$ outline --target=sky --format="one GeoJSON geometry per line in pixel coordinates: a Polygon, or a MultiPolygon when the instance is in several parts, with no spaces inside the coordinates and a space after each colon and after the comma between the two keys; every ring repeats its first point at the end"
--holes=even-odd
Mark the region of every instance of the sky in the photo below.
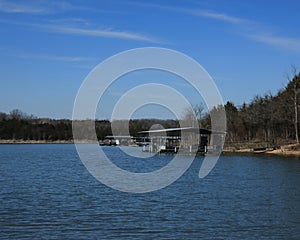
{"type": "MultiPolygon", "coordinates": [[[[287,84],[286,73],[291,73],[291,64],[300,69],[300,22],[299,17],[300,1],[296,0],[273,1],[265,0],[225,0],[154,0],[150,1],[126,0],[101,0],[97,1],[87,0],[36,0],[16,1],[0,0],[0,27],[1,31],[0,44],[0,112],[8,113],[15,108],[38,117],[61,118],[71,118],[76,95],[84,80],[94,67],[111,56],[130,49],[146,47],[157,47],[166,48],[181,52],[195,60],[210,74],[219,90],[224,102],[231,101],[237,106],[251,101],[255,95],[275,94],[287,84]]],[[[114,105],[127,91],[141,83],[160,83],[169,85],[182,93],[193,105],[203,101],[192,88],[183,84],[182,79],[171,74],[152,70],[135,73],[122,77],[112,85],[104,95],[97,109],[97,118],[109,120],[114,105]]],[[[167,118],[171,115],[168,109],[164,113],[159,105],[146,110],[141,108],[138,112],[134,113],[136,117],[156,117],[167,118]]]]}

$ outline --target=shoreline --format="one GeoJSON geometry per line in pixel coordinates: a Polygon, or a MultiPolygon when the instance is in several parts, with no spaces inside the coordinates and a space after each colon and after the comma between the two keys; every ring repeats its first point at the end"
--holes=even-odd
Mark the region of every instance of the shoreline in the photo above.
{"type": "MultiPolygon", "coordinates": [[[[287,156],[299,156],[300,158],[300,146],[295,144],[291,144],[289,145],[284,145],[277,149],[268,149],[257,151],[253,149],[248,148],[240,149],[228,148],[224,148],[223,151],[224,154],[229,153],[249,154],[266,154],[270,155],[287,156]],[[294,149],[298,147],[298,149],[294,149]]],[[[57,140],[53,141],[43,140],[6,140],[0,139],[0,145],[3,144],[74,144],[74,140],[57,140]]],[[[86,144],[90,142],[84,141],[83,141],[79,143],[86,144]]]]}
{"type": "Polygon", "coordinates": [[[291,144],[287,145],[283,145],[281,146],[277,149],[267,148],[263,150],[256,150],[248,148],[241,149],[225,148],[223,149],[223,153],[241,153],[260,154],[274,155],[281,156],[299,156],[300,158],[300,146],[296,144],[291,144]]]}
{"type": "Polygon", "coordinates": [[[285,151],[271,150],[266,151],[262,152],[251,151],[246,149],[244,150],[234,150],[236,151],[229,150],[225,150],[221,153],[226,154],[248,154],[263,155],[267,155],[272,156],[270,155],[279,156],[289,156],[300,157],[300,151],[285,151]]]}
{"type": "Polygon", "coordinates": [[[0,140],[0,144],[72,144],[75,142],[72,140],[57,140],[53,141],[43,140],[0,140]]]}

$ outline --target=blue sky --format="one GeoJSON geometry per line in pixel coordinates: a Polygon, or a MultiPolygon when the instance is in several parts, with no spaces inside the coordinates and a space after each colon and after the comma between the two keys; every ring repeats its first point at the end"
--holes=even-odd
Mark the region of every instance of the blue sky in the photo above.
{"type": "MultiPolygon", "coordinates": [[[[200,63],[213,78],[218,87],[225,102],[229,100],[238,105],[249,102],[256,94],[275,93],[287,83],[285,73],[290,71],[291,63],[300,69],[300,41],[299,16],[300,2],[296,0],[274,1],[207,0],[163,1],[107,0],[91,1],[75,0],[71,1],[37,0],[16,1],[0,0],[0,26],[1,30],[0,47],[0,112],[7,112],[16,108],[39,117],[64,118],[71,118],[74,99],[83,80],[96,65],[107,58],[122,51],[140,47],[160,47],[173,49],[185,53],[200,63]]],[[[132,82],[140,81],[141,75],[133,74],[130,80],[126,79],[113,85],[98,110],[98,118],[109,118],[111,105],[126,91],[132,82]]],[[[157,83],[173,77],[153,72],[146,76],[147,81],[155,78],[157,83]]],[[[193,105],[199,101],[199,96],[194,95],[192,89],[186,89],[182,92],[188,95],[193,105]]]]}

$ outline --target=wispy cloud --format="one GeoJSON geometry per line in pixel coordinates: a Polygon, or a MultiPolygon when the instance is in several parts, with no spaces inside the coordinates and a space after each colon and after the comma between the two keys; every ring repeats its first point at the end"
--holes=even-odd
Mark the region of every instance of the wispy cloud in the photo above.
{"type": "Polygon", "coordinates": [[[246,37],[248,37],[256,41],[260,42],[277,47],[282,48],[298,51],[300,51],[300,40],[298,39],[283,37],[276,36],[272,35],[256,34],[250,34],[246,37]]]}
{"type": "Polygon", "coordinates": [[[42,31],[50,32],[68,35],[79,35],[95,37],[109,38],[120,39],[124,39],[144,42],[157,43],[162,43],[164,42],[153,37],[138,33],[127,31],[123,31],[115,30],[104,28],[97,28],[93,27],[86,21],[82,19],[73,19],[72,21],[68,20],[69,24],[64,21],[65,20],[59,21],[54,21],[46,23],[32,24],[34,23],[19,22],[0,19],[0,23],[7,24],[17,25],[32,28],[38,29],[42,31]]]}
{"type": "Polygon", "coordinates": [[[9,1],[1,0],[0,3],[0,12],[11,13],[21,13],[36,14],[40,14],[48,12],[48,9],[41,6],[35,5],[31,5],[27,2],[20,3],[9,1]]]}
{"type": "Polygon", "coordinates": [[[235,26],[238,27],[238,34],[245,36],[250,39],[254,41],[263,43],[267,45],[282,49],[297,51],[300,51],[300,40],[291,38],[284,36],[277,36],[273,34],[267,35],[266,36],[265,32],[270,32],[270,27],[265,26],[261,23],[248,19],[238,17],[222,13],[209,10],[197,9],[188,8],[180,7],[176,7],[165,5],[151,4],[135,2],[128,3],[136,6],[152,8],[168,10],[169,11],[178,12],[189,15],[204,18],[216,20],[226,22],[235,26]]]}
{"type": "Polygon", "coordinates": [[[90,57],[76,56],[68,56],[50,55],[42,55],[24,54],[18,54],[18,57],[23,58],[32,58],[48,60],[58,61],[69,62],[88,62],[95,61],[98,59],[90,57]]]}
{"type": "Polygon", "coordinates": [[[33,1],[29,0],[25,1],[14,1],[0,0],[0,12],[11,13],[33,14],[37,15],[48,14],[64,11],[68,11],[89,10],[94,10],[85,7],[79,6],[77,6],[65,1],[59,1],[47,0],[33,1]]]}
{"type": "Polygon", "coordinates": [[[161,9],[178,12],[190,15],[192,15],[206,18],[223,21],[231,23],[241,23],[246,22],[249,20],[228,15],[224,13],[220,13],[209,10],[198,9],[194,9],[181,7],[176,7],[164,5],[153,4],[147,3],[132,2],[128,4],[130,4],[138,6],[145,7],[161,9]]]}
{"type": "Polygon", "coordinates": [[[138,41],[151,42],[159,42],[158,40],[147,36],[142,34],[129,32],[125,31],[119,31],[107,29],[90,29],[79,27],[64,26],[58,25],[35,25],[40,27],[49,31],[55,32],[63,34],[83,35],[87,36],[102,37],[112,38],[125,39],[138,41]]]}
{"type": "Polygon", "coordinates": [[[239,23],[239,24],[245,22],[243,23],[248,22],[247,20],[240,18],[232,16],[222,13],[218,13],[210,11],[198,10],[184,9],[185,11],[186,12],[196,16],[206,17],[207,18],[223,21],[236,24],[239,23]]]}

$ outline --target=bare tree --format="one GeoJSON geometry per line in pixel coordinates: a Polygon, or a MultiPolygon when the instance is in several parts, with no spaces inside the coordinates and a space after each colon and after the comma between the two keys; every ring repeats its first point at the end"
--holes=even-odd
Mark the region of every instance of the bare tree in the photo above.
{"type": "Polygon", "coordinates": [[[198,119],[199,125],[199,127],[203,127],[201,125],[201,121],[203,116],[203,112],[205,108],[204,104],[202,102],[200,103],[195,105],[193,108],[194,111],[197,119],[198,119]]]}
{"type": "Polygon", "coordinates": [[[293,93],[292,98],[293,103],[294,121],[295,138],[296,144],[299,144],[299,140],[298,123],[298,95],[300,92],[299,85],[300,77],[296,67],[293,65],[290,67],[292,68],[292,72],[293,78],[290,78],[289,74],[287,74],[287,78],[290,83],[291,85],[292,83],[292,89],[293,93]]]}
{"type": "Polygon", "coordinates": [[[197,122],[196,115],[193,107],[188,107],[184,109],[182,118],[181,123],[181,124],[185,125],[180,127],[195,127],[197,122]]]}
{"type": "Polygon", "coordinates": [[[26,114],[20,110],[18,109],[13,109],[9,114],[12,119],[15,119],[20,120],[25,118],[26,114]]]}
{"type": "Polygon", "coordinates": [[[299,92],[300,92],[298,87],[298,83],[297,68],[296,70],[295,66],[292,66],[294,78],[293,80],[294,80],[293,86],[294,96],[293,103],[294,101],[294,112],[295,116],[294,123],[295,131],[296,143],[299,144],[298,126],[298,100],[297,102],[299,92]]]}

